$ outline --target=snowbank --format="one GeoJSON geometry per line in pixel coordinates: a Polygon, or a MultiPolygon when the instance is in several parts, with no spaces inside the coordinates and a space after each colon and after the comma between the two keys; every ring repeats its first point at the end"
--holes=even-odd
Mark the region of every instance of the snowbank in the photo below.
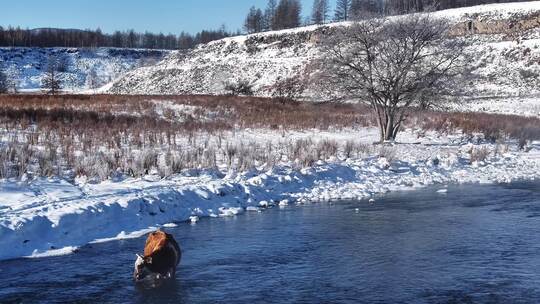
{"type": "Polygon", "coordinates": [[[42,80],[45,74],[49,57],[54,56],[61,59],[65,64],[65,71],[59,73],[63,89],[70,92],[89,93],[94,93],[94,88],[111,82],[126,72],[139,67],[154,64],[170,53],[170,51],[161,50],[103,48],[48,48],[2,47],[0,51],[0,61],[4,66],[10,79],[17,79],[17,87],[19,91],[28,92],[40,90],[42,80]]]}
{"type": "MultiPolygon", "coordinates": [[[[528,152],[520,152],[512,149],[496,153],[484,160],[471,163],[466,152],[476,147],[471,144],[460,145],[451,140],[438,140],[433,138],[428,142],[399,144],[395,146],[397,159],[374,156],[362,159],[349,159],[321,161],[312,168],[296,169],[293,164],[284,163],[270,170],[255,170],[240,174],[212,172],[194,176],[178,175],[162,180],[154,176],[138,179],[127,179],[122,181],[75,185],[59,179],[40,179],[27,182],[13,182],[5,181],[0,183],[0,260],[28,256],[42,256],[52,249],[54,254],[72,252],[77,247],[93,241],[103,241],[140,235],[152,228],[186,221],[197,222],[200,217],[235,216],[245,211],[256,211],[276,205],[301,204],[333,200],[356,200],[398,189],[410,189],[433,184],[464,183],[507,182],[519,179],[535,179],[540,177],[540,142],[533,143],[528,152]]],[[[490,149],[498,149],[493,145],[484,145],[490,149]]]]}

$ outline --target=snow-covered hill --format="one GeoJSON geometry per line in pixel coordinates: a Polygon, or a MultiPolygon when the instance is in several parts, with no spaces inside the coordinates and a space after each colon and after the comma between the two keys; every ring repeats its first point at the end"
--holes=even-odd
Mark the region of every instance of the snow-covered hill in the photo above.
{"type": "Polygon", "coordinates": [[[0,48],[0,61],[4,66],[11,79],[16,79],[17,89],[23,91],[32,91],[40,89],[42,79],[47,66],[48,58],[52,56],[59,58],[65,63],[65,72],[60,73],[63,87],[66,91],[77,92],[89,89],[89,75],[95,78],[93,82],[95,86],[103,85],[112,81],[129,70],[143,66],[154,64],[162,59],[170,51],[154,50],[105,48],[90,49],[72,48],[0,48]]]}
{"type": "MultiPolygon", "coordinates": [[[[254,93],[260,96],[270,96],[274,91],[273,86],[282,79],[302,77],[312,61],[320,55],[317,42],[335,26],[347,26],[348,22],[320,26],[313,26],[295,29],[228,38],[200,46],[190,52],[174,52],[156,65],[139,68],[127,73],[108,87],[107,91],[111,93],[142,94],[224,94],[226,83],[238,83],[245,80],[253,85],[254,93]]],[[[477,69],[475,79],[468,84],[471,88],[469,99],[474,106],[468,108],[497,112],[511,111],[518,114],[539,115],[539,107],[529,106],[520,107],[522,97],[537,100],[540,95],[540,1],[529,2],[485,5],[434,12],[435,17],[446,18],[452,23],[454,34],[466,36],[472,45],[466,50],[474,58],[471,62],[477,69]],[[493,98],[498,101],[486,105],[484,101],[493,98]]],[[[306,98],[312,97],[309,88],[305,93],[306,98]]]]}

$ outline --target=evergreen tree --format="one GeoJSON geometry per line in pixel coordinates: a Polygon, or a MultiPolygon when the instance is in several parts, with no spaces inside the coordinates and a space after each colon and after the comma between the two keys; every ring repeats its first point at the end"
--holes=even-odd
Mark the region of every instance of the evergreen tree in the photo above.
{"type": "Polygon", "coordinates": [[[256,32],[262,32],[264,29],[265,25],[264,14],[262,10],[258,8],[255,14],[255,16],[256,24],[255,22],[256,28],[255,26],[256,32]]]}
{"type": "Polygon", "coordinates": [[[491,3],[496,3],[501,2],[496,0],[483,1],[469,0],[444,0],[440,1],[428,0],[387,0],[384,4],[384,9],[385,13],[390,14],[401,14],[414,12],[423,11],[427,8],[445,9],[465,6],[469,6],[478,4],[491,3]]]}
{"type": "Polygon", "coordinates": [[[278,30],[287,28],[287,15],[289,8],[289,1],[291,0],[280,0],[278,5],[276,9],[275,18],[275,30],[278,30]]]}
{"type": "Polygon", "coordinates": [[[325,23],[328,19],[329,11],[329,5],[328,0],[314,0],[312,14],[312,22],[315,24],[321,24],[325,23]]]}
{"type": "Polygon", "coordinates": [[[350,16],[351,2],[351,0],[337,0],[335,12],[335,18],[334,16],[335,21],[344,21],[349,20],[350,16]]]}
{"type": "MultiPolygon", "coordinates": [[[[357,20],[359,19],[363,19],[382,14],[382,2],[378,0],[352,0],[351,5],[350,14],[352,18],[357,20]]],[[[387,4],[390,2],[395,0],[388,0],[384,3],[387,4]]],[[[399,1],[404,1],[402,0],[396,0],[399,1]]]]}
{"type": "Polygon", "coordinates": [[[95,69],[91,69],[89,73],[86,77],[86,84],[88,88],[89,89],[93,90],[98,88],[99,86],[99,78],[95,69]]]}
{"type": "Polygon", "coordinates": [[[362,15],[362,0],[353,0],[351,1],[350,12],[350,16],[354,19],[360,19],[362,15]]]}
{"type": "MultiPolygon", "coordinates": [[[[82,48],[89,47],[142,48],[159,48],[174,49],[180,47],[179,40],[187,38],[170,34],[166,35],[162,33],[156,34],[150,32],[138,33],[133,30],[125,31],[116,31],[111,34],[104,34],[99,28],[94,31],[88,30],[58,29],[50,29],[52,28],[30,30],[10,27],[6,28],[0,27],[0,47],[78,47],[82,48]]],[[[194,36],[190,35],[190,39],[195,40],[197,36],[211,36],[214,40],[224,38],[224,34],[215,30],[207,30],[201,32],[194,36]]],[[[191,48],[201,41],[199,41],[189,44],[191,48]]],[[[225,37],[232,34],[226,33],[225,37]]]]}
{"type": "Polygon", "coordinates": [[[276,29],[275,20],[277,8],[277,4],[276,0],[269,0],[267,4],[267,6],[265,10],[264,21],[264,29],[267,30],[274,30],[276,29]]]}
{"type": "MultiPolygon", "coordinates": [[[[363,10],[370,16],[379,15],[381,15],[382,11],[381,6],[382,8],[382,4],[380,1],[376,0],[365,0],[363,1],[362,2],[363,6],[363,10]]],[[[417,0],[413,0],[411,1],[415,1],[417,0]]]]}
{"type": "Polygon", "coordinates": [[[134,30],[132,29],[133,30],[129,30],[129,32],[127,34],[127,47],[130,48],[135,48],[138,44],[138,37],[134,30]]]}
{"type": "Polygon", "coordinates": [[[247,33],[255,33],[260,32],[263,30],[264,24],[264,17],[262,11],[252,6],[247,16],[245,21],[244,28],[247,33]]]}
{"type": "Polygon", "coordinates": [[[0,94],[7,93],[8,89],[8,81],[7,76],[4,70],[4,66],[0,61],[0,94]]]}
{"type": "Polygon", "coordinates": [[[53,56],[48,58],[47,69],[44,77],[42,80],[42,89],[46,90],[50,94],[57,94],[61,87],[61,81],[59,77],[57,63],[58,65],[58,61],[56,57],[53,56]]]}
{"type": "Polygon", "coordinates": [[[7,82],[6,81],[7,87],[7,91],[9,92],[10,91],[14,93],[17,93],[18,89],[18,82],[20,77],[20,73],[16,67],[13,65],[3,71],[6,76],[7,82]]]}
{"type": "Polygon", "coordinates": [[[297,27],[301,25],[301,5],[299,0],[280,0],[280,1],[276,9],[275,21],[276,29],[282,29],[293,28],[297,27]]]}
{"type": "Polygon", "coordinates": [[[195,42],[194,38],[190,34],[183,32],[182,31],[178,38],[178,48],[181,49],[190,49],[194,47],[195,46],[195,42]]]}
{"type": "Polygon", "coordinates": [[[302,9],[301,5],[300,0],[290,0],[290,7],[288,12],[288,16],[287,21],[288,19],[288,25],[287,23],[288,28],[292,28],[299,27],[301,24],[301,13],[302,9]]]}
{"type": "Polygon", "coordinates": [[[320,24],[324,22],[323,19],[322,13],[320,9],[321,8],[320,6],[321,0],[314,0],[313,3],[311,18],[311,22],[314,24],[320,24]]]}

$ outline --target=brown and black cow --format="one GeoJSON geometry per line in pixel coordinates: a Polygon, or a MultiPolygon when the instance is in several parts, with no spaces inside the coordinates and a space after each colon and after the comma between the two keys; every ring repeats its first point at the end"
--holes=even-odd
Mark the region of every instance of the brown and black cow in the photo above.
{"type": "Polygon", "coordinates": [[[181,257],[181,250],[178,244],[174,239],[173,236],[162,231],[159,230],[149,234],[144,251],[144,255],[137,254],[137,259],[135,263],[134,278],[135,281],[139,281],[144,279],[149,276],[152,276],[157,279],[173,278],[175,276],[177,265],[179,264],[181,257]]]}

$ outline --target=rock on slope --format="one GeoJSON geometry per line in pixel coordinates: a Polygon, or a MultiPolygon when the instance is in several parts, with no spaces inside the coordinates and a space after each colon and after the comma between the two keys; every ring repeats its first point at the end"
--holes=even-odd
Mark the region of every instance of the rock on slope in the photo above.
{"type": "MultiPolygon", "coordinates": [[[[156,65],[140,68],[127,73],[107,88],[109,93],[142,94],[225,94],[225,84],[248,81],[254,85],[254,94],[261,96],[270,96],[274,91],[273,86],[281,79],[301,76],[312,60],[321,55],[317,43],[333,26],[345,26],[349,23],[338,23],[322,26],[315,26],[229,38],[202,45],[191,51],[185,52],[174,52],[156,65]]],[[[440,11],[433,14],[437,17],[446,18],[452,23],[454,34],[463,35],[473,44],[467,49],[474,59],[471,64],[477,67],[477,77],[471,83],[471,96],[477,98],[534,96],[540,92],[540,2],[524,2],[520,3],[494,4],[440,11]]],[[[305,97],[313,97],[307,89],[305,97]]]]}

